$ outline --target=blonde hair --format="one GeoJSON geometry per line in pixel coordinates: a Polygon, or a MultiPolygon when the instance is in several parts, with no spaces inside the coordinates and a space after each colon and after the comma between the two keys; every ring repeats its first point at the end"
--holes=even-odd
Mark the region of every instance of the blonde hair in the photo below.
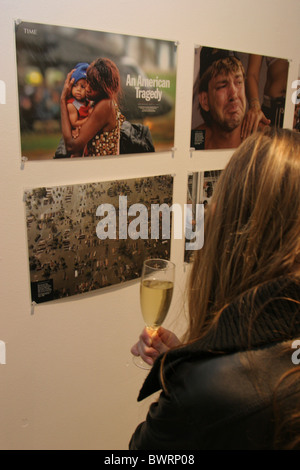
{"type": "Polygon", "coordinates": [[[236,150],[222,174],[215,188],[213,197],[205,222],[204,248],[196,253],[190,277],[188,293],[189,299],[189,326],[185,340],[190,341],[200,338],[210,326],[216,323],[224,308],[234,299],[266,282],[285,274],[294,272],[300,256],[300,134],[287,130],[269,129],[251,136],[236,150]]]}

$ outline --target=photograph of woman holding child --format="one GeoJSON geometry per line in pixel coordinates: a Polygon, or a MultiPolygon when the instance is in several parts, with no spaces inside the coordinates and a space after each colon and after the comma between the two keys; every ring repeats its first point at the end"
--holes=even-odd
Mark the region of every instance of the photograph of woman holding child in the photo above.
{"type": "Polygon", "coordinates": [[[49,160],[55,158],[113,156],[136,153],[169,152],[174,145],[176,82],[176,45],[171,41],[72,28],[28,22],[16,23],[16,44],[21,144],[22,154],[28,160],[49,160]],[[25,34],[30,30],[36,34],[25,34]]]}
{"type": "Polygon", "coordinates": [[[80,127],[76,127],[77,133],[72,132],[72,126],[69,115],[68,106],[68,102],[72,94],[72,88],[75,82],[74,73],[77,71],[72,70],[67,76],[61,95],[61,119],[62,131],[67,153],[77,157],[83,156],[84,152],[90,156],[119,155],[120,129],[125,117],[121,114],[118,105],[118,98],[120,91],[120,76],[118,68],[111,59],[99,58],[91,63],[86,72],[85,95],[85,99],[91,102],[91,111],[87,117],[83,119],[83,123],[80,127]]]}

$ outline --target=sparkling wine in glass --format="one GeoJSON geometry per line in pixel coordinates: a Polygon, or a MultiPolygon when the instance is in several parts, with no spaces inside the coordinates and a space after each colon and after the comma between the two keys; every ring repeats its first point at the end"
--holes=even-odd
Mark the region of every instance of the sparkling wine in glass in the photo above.
{"type": "MultiPolygon", "coordinates": [[[[167,260],[154,258],[144,261],[141,278],[140,289],[140,300],[142,315],[147,328],[151,336],[155,335],[158,329],[164,321],[168,313],[172,298],[175,276],[175,265],[171,262],[167,260]]],[[[139,357],[134,356],[133,360],[137,366],[146,369],[152,368],[139,357]]]]}

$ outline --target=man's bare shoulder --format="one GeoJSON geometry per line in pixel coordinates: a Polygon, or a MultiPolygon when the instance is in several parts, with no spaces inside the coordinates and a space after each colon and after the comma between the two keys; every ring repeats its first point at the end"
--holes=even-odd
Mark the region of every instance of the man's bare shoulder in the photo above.
{"type": "Polygon", "coordinates": [[[194,130],[207,130],[210,128],[206,125],[208,124],[203,123],[202,124],[195,128],[194,130]]]}

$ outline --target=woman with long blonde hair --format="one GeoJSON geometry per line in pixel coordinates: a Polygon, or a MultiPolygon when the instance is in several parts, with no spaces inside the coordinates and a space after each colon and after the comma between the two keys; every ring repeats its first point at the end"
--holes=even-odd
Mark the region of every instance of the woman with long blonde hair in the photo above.
{"type": "Polygon", "coordinates": [[[269,129],[251,136],[236,150],[222,174],[215,189],[212,202],[205,218],[205,246],[195,254],[188,287],[189,325],[182,343],[171,331],[161,328],[152,340],[144,329],[139,341],[132,349],[133,354],[142,356],[144,360],[153,366],[140,392],[139,401],[162,388],[159,400],[151,405],[146,421],[138,426],[130,442],[130,449],[278,449],[300,448],[300,353],[296,352],[300,345],[300,134],[287,130],[269,129]]]}

